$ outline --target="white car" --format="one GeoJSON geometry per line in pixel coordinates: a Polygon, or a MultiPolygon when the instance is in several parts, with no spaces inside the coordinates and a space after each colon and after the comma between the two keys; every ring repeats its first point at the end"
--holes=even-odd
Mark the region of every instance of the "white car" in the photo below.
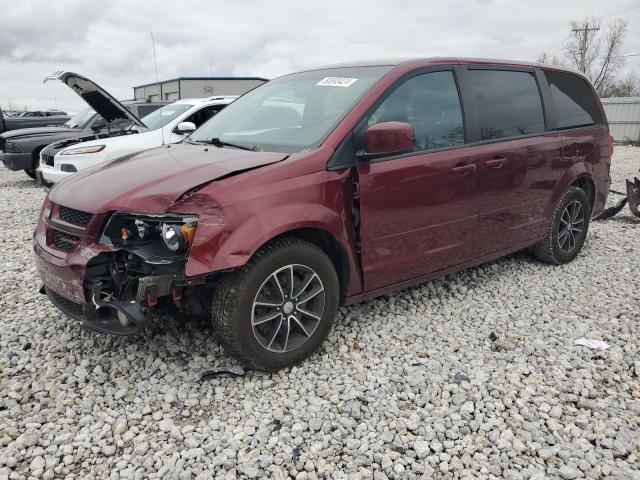
{"type": "Polygon", "coordinates": [[[177,101],[154,111],[140,120],[109,94],[93,82],[76,74],[66,73],[64,78],[58,78],[69,86],[94,108],[100,114],[116,110],[128,119],[130,123],[126,130],[117,132],[115,136],[108,136],[81,143],[61,142],[61,149],[56,150],[56,143],[42,150],[36,176],[44,184],[53,184],[76,172],[94,165],[165,144],[179,142],[227,105],[237,98],[237,96],[217,96],[208,98],[186,99],[177,101]]]}

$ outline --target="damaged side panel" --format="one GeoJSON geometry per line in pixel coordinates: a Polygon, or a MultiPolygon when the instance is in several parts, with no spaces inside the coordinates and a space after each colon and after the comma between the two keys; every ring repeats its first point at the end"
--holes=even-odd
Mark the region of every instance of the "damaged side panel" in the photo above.
{"type": "Polygon", "coordinates": [[[171,206],[171,212],[188,212],[197,206],[199,210],[198,226],[186,267],[186,276],[202,275],[209,272],[229,270],[244,265],[259,248],[270,240],[285,233],[302,229],[312,229],[328,232],[337,242],[344,253],[348,263],[349,279],[347,290],[350,295],[361,291],[360,268],[354,246],[355,231],[352,225],[353,216],[352,195],[353,184],[350,169],[340,171],[317,171],[299,176],[292,172],[295,181],[282,180],[273,182],[265,181],[265,171],[260,171],[260,183],[252,184],[252,171],[208,184],[183,200],[171,206]]]}

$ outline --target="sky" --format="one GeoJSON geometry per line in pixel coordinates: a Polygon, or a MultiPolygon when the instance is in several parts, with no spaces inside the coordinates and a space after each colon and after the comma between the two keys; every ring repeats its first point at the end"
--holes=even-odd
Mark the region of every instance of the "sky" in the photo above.
{"type": "MultiPolygon", "coordinates": [[[[456,0],[450,1],[414,0],[268,0],[237,0],[123,1],[95,2],[84,0],[0,0],[0,104],[5,108],[60,108],[75,113],[87,106],[70,89],[58,82],[42,83],[43,78],[55,70],[64,69],[89,77],[119,99],[133,98],[133,86],[156,81],[150,31],[155,37],[159,80],[185,76],[253,76],[272,78],[309,67],[359,59],[440,56],[466,56],[534,60],[544,51],[559,54],[564,40],[570,35],[570,21],[592,16],[601,17],[603,24],[619,18],[629,22],[624,51],[630,54],[640,54],[640,1],[622,0],[579,0],[520,2],[509,0],[456,0]]],[[[626,71],[634,69],[640,77],[640,56],[627,57],[626,71]]]]}

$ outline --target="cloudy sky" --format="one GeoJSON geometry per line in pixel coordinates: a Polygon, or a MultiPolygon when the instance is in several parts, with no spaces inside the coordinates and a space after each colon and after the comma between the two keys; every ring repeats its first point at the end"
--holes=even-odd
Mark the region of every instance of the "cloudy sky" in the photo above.
{"type": "MultiPolygon", "coordinates": [[[[602,17],[603,24],[621,17],[630,22],[624,51],[640,55],[640,2],[628,0],[539,0],[535,2],[515,2],[511,0],[458,0],[448,1],[416,0],[323,0],[217,1],[209,0],[92,2],[87,0],[0,0],[0,105],[35,108],[58,107],[76,112],[84,108],[82,100],[58,82],[42,83],[43,77],[56,69],[66,69],[88,76],[120,99],[133,98],[132,86],[155,81],[150,31],[154,31],[160,80],[182,76],[259,76],[271,78],[310,66],[366,58],[428,56],[473,56],[535,60],[542,51],[558,53],[569,32],[571,20],[589,16],[602,17]]],[[[640,77],[640,56],[627,58],[627,70],[635,69],[640,77]]]]}

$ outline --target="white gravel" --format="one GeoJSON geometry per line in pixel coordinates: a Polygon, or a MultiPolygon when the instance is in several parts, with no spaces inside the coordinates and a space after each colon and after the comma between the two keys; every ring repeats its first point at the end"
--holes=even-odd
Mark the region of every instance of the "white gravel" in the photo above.
{"type": "MultiPolygon", "coordinates": [[[[275,374],[249,372],[242,378],[216,378],[194,384],[203,369],[232,365],[206,324],[173,322],[165,331],[123,340],[88,332],[56,310],[37,290],[39,285],[32,262],[31,235],[44,193],[28,177],[2,168],[0,177],[0,480],[31,478],[131,478],[135,479],[282,478],[497,478],[538,480],[544,478],[640,478],[640,222],[626,210],[612,220],[593,223],[583,252],[573,263],[558,268],[540,264],[522,253],[385,297],[341,310],[336,327],[322,351],[298,367],[275,374]],[[610,342],[611,349],[599,352],[572,345],[581,336],[610,342]]],[[[623,179],[640,170],[640,148],[617,147],[613,163],[614,188],[623,189],[623,179]]]]}

